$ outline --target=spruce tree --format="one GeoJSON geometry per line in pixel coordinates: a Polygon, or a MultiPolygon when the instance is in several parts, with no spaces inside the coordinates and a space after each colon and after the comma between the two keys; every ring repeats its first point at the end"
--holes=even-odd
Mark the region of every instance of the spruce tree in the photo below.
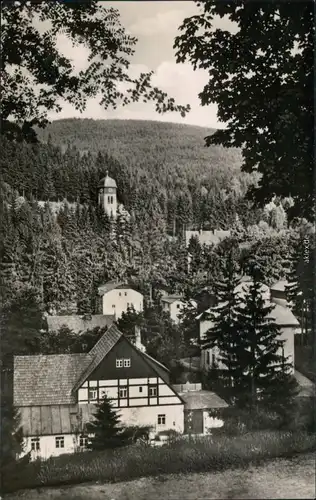
{"type": "Polygon", "coordinates": [[[1,452],[0,463],[2,468],[15,462],[17,457],[23,450],[23,432],[20,423],[20,416],[17,408],[15,408],[9,398],[2,398],[1,403],[0,419],[1,439],[1,452]]]}
{"type": "Polygon", "coordinates": [[[285,408],[289,409],[293,404],[297,386],[291,374],[289,360],[284,357],[283,350],[284,342],[281,338],[280,328],[273,319],[273,310],[275,306],[266,300],[263,294],[262,283],[259,271],[254,264],[249,273],[252,281],[245,290],[244,294],[240,294],[241,302],[238,308],[238,321],[241,326],[240,339],[243,345],[243,377],[245,381],[242,402],[251,409],[262,408],[266,410],[272,410],[283,417],[286,413],[285,408]]]}
{"type": "Polygon", "coordinates": [[[214,290],[218,300],[218,305],[211,310],[210,315],[213,325],[206,333],[206,338],[202,341],[204,347],[213,348],[217,347],[219,354],[218,363],[224,367],[221,370],[222,396],[232,402],[238,399],[238,393],[240,389],[244,360],[242,355],[243,351],[242,337],[240,333],[241,327],[238,320],[238,310],[239,300],[236,291],[236,287],[240,284],[239,268],[235,258],[234,251],[232,247],[226,259],[222,259],[220,264],[222,279],[218,279],[214,284],[214,290]]]}
{"type": "Polygon", "coordinates": [[[122,428],[120,425],[120,418],[116,411],[113,407],[110,399],[105,395],[101,402],[96,405],[96,412],[94,416],[94,421],[87,423],[86,428],[88,434],[93,434],[90,440],[88,447],[93,450],[101,450],[118,447],[123,444],[123,435],[122,428]]]}

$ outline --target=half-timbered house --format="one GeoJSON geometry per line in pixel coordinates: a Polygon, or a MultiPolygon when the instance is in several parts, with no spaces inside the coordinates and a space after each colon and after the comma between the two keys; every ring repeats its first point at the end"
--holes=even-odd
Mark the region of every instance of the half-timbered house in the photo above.
{"type": "Polygon", "coordinates": [[[113,323],[89,353],[77,354],[18,356],[14,357],[14,404],[19,409],[24,437],[24,453],[31,451],[33,457],[39,456],[46,458],[83,449],[87,446],[88,437],[85,433],[85,424],[93,418],[96,403],[102,399],[105,394],[111,398],[113,406],[118,410],[122,425],[147,425],[151,427],[153,436],[163,430],[172,429],[182,434],[184,426],[184,401],[170,384],[169,369],[142,351],[119,331],[113,323]]]}

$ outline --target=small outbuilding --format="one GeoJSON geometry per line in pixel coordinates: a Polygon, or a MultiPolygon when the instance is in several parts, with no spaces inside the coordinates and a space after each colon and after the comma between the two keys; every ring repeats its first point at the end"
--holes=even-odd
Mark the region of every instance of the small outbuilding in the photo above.
{"type": "Polygon", "coordinates": [[[221,414],[223,409],[228,407],[228,404],[214,392],[202,389],[202,383],[192,384],[188,382],[185,384],[173,385],[173,387],[181,397],[184,402],[184,434],[202,435],[209,434],[212,428],[218,428],[224,426],[224,421],[221,414]],[[211,416],[212,414],[216,414],[216,416],[211,416]]]}

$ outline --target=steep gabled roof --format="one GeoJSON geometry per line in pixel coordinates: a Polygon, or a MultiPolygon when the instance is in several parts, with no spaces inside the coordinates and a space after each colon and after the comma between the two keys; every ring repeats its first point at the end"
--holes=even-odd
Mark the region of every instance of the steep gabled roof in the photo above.
{"type": "Polygon", "coordinates": [[[56,405],[73,404],[77,401],[72,393],[73,386],[84,369],[92,362],[89,354],[60,354],[58,355],[46,355],[14,356],[14,405],[19,407],[30,406],[56,405]]]}
{"type": "MultiPolygon", "coordinates": [[[[69,405],[76,405],[76,392],[122,337],[126,338],[127,342],[141,355],[154,372],[166,382],[170,371],[163,365],[147,354],[142,352],[127,339],[118,329],[116,325],[112,324],[89,353],[74,354],[18,356],[14,357],[14,404],[18,407],[35,407],[69,405]]],[[[31,410],[24,414],[31,415],[31,410]]]]}
{"type": "Polygon", "coordinates": [[[184,301],[184,300],[183,296],[179,295],[165,295],[167,296],[163,296],[161,299],[162,302],[166,302],[171,304],[176,301],[184,301]]]}
{"type": "MultiPolygon", "coordinates": [[[[278,303],[266,300],[265,305],[273,305],[274,307],[272,311],[266,317],[272,320],[281,327],[288,326],[300,326],[298,321],[290,309],[290,308],[285,305],[282,305],[278,303]]],[[[223,302],[214,307],[210,308],[200,314],[195,318],[198,320],[212,320],[211,315],[209,318],[208,315],[215,314],[217,309],[219,310],[223,305],[223,302]]]]}
{"type": "Polygon", "coordinates": [[[117,288],[122,285],[126,283],[122,281],[120,281],[112,280],[98,287],[98,294],[100,295],[104,295],[110,291],[117,288]]]}
{"type": "Polygon", "coordinates": [[[142,351],[143,357],[144,355],[146,359],[148,364],[157,372],[162,379],[167,375],[169,375],[170,370],[164,365],[156,360],[146,353],[142,351]]]}
{"type": "Polygon", "coordinates": [[[79,388],[97,367],[104,358],[107,355],[120,339],[124,335],[118,329],[115,324],[112,324],[106,333],[104,334],[90,351],[89,354],[91,362],[81,374],[75,384],[73,388],[74,391],[78,390],[79,388]]]}
{"type": "Polygon", "coordinates": [[[278,291],[282,291],[282,292],[286,291],[286,288],[289,284],[287,280],[281,280],[275,283],[270,287],[271,291],[277,290],[278,291]]]}

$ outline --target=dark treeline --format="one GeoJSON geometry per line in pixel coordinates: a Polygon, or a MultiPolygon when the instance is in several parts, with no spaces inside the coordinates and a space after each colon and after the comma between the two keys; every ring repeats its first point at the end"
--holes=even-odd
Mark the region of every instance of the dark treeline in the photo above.
{"type": "MultiPolygon", "coordinates": [[[[148,166],[136,168],[135,162],[121,164],[106,153],[82,153],[74,147],[62,148],[53,144],[50,138],[46,144],[29,145],[24,143],[18,144],[1,139],[2,153],[1,158],[0,209],[1,213],[0,258],[1,298],[6,311],[20,310],[31,290],[36,299],[40,313],[61,314],[89,314],[97,312],[97,287],[110,279],[128,279],[143,292],[148,307],[161,286],[167,287],[168,293],[182,293],[189,299],[206,286],[212,287],[220,277],[221,262],[227,257],[227,245],[241,246],[238,258],[246,274],[247,264],[253,257],[261,265],[263,282],[270,284],[279,279],[284,279],[290,270],[297,312],[302,310],[301,302],[312,303],[313,295],[312,290],[313,242],[308,243],[308,261],[301,273],[299,266],[306,258],[301,221],[289,225],[286,216],[286,201],[277,201],[267,209],[255,209],[245,199],[244,178],[236,174],[233,187],[231,178],[223,171],[210,173],[207,181],[193,176],[193,168],[187,168],[185,175],[179,176],[176,168],[170,176],[165,176],[162,169],[156,169],[152,158],[148,158],[148,166]],[[115,222],[107,218],[97,205],[97,184],[107,170],[117,180],[118,196],[130,213],[130,217],[122,211],[115,222]],[[186,249],[183,229],[200,228],[230,229],[232,238],[217,246],[203,247],[194,239],[186,249]],[[65,199],[66,203],[58,205],[56,201],[65,199]]],[[[16,326],[18,332],[26,331],[26,325],[16,326]]],[[[189,331],[194,320],[193,315],[188,324],[189,331]]]]}
{"type": "MultiPolygon", "coordinates": [[[[144,218],[154,212],[160,213],[166,222],[169,233],[176,234],[182,231],[184,227],[211,229],[230,229],[237,212],[244,223],[256,223],[260,218],[260,211],[255,209],[243,198],[250,181],[246,175],[240,173],[237,163],[234,169],[222,159],[221,168],[206,168],[201,176],[201,166],[189,160],[186,169],[182,172],[177,166],[165,161],[161,151],[138,162],[130,161],[128,157],[121,157],[120,161],[106,152],[84,152],[74,146],[63,147],[54,145],[49,137],[47,143],[34,145],[23,143],[18,146],[2,138],[0,145],[3,153],[0,162],[2,180],[28,199],[32,198],[43,201],[56,201],[66,199],[70,202],[92,205],[96,204],[98,182],[107,170],[116,179],[118,186],[118,198],[130,212],[137,212],[144,218]]],[[[140,149],[138,157],[147,153],[140,149]]]]}

